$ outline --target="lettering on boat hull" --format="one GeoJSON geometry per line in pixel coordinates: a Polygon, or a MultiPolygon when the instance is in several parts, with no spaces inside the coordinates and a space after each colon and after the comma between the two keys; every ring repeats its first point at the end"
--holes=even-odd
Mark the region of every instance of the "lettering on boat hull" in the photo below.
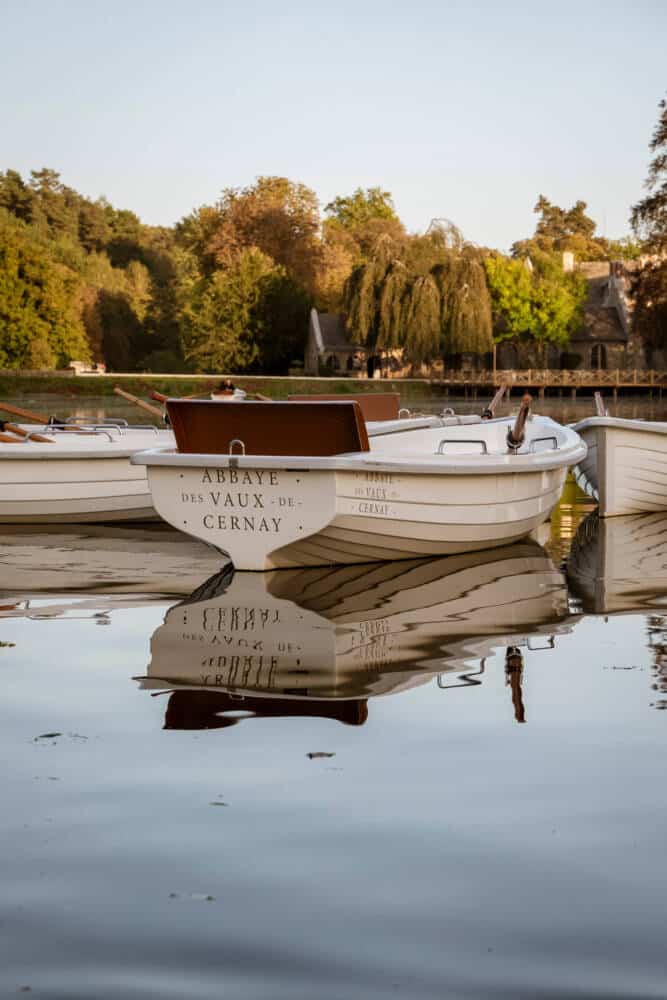
{"type": "Polygon", "coordinates": [[[270,552],[315,533],[331,522],[335,512],[334,472],[327,471],[239,468],[208,466],[185,466],[175,476],[172,470],[149,467],[150,483],[158,513],[173,525],[227,553],[235,565],[248,569],[262,570],[270,566],[270,552]]]}

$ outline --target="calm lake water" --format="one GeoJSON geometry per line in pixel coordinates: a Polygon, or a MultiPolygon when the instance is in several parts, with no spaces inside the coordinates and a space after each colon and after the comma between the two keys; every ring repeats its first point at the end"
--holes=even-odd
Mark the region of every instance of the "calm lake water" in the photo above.
{"type": "MultiPolygon", "coordinates": [[[[0,753],[3,762],[0,870],[0,995],[54,998],[231,998],[235,1000],[379,1000],[383,998],[663,998],[667,996],[665,848],[667,807],[664,790],[667,689],[667,514],[597,521],[587,500],[569,483],[558,511],[536,540],[472,556],[263,574],[229,574],[213,551],[163,526],[50,528],[6,527],[0,533],[0,753]]],[[[564,419],[571,400],[551,400],[544,407],[564,419]]],[[[101,417],[108,403],[92,401],[81,415],[101,417]]],[[[638,415],[667,416],[656,399],[638,415]]],[[[48,412],[68,404],[51,398],[48,412]]]]}

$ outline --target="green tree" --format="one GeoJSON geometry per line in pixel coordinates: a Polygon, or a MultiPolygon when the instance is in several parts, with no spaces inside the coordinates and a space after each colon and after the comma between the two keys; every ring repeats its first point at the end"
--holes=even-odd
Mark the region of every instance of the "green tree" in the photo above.
{"type": "Polygon", "coordinates": [[[63,366],[73,359],[89,360],[89,344],[80,318],[77,298],[78,284],[75,277],[61,266],[53,265],[5,222],[0,227],[0,367],[14,368],[63,366]]]}
{"type": "MultiPolygon", "coordinates": [[[[198,371],[246,371],[265,362],[283,357],[283,364],[289,363],[295,317],[305,326],[305,301],[303,294],[287,275],[286,270],[257,248],[251,248],[242,251],[226,269],[217,271],[210,277],[197,277],[185,281],[183,291],[182,323],[184,356],[198,371]]],[[[297,328],[297,336],[303,336],[297,328]]]]}
{"type": "Polygon", "coordinates": [[[380,239],[371,258],[354,269],[346,285],[345,297],[349,327],[355,340],[373,352],[401,347],[405,360],[418,365],[442,356],[485,352],[491,349],[491,309],[481,254],[473,247],[466,245],[456,227],[434,226],[427,235],[408,238],[397,242],[386,236],[380,239]]]}
{"type": "Polygon", "coordinates": [[[562,208],[551,203],[544,195],[540,195],[533,211],[539,216],[534,234],[531,238],[518,241],[512,245],[512,255],[518,258],[531,257],[537,253],[572,252],[577,260],[610,260],[633,255],[633,247],[622,240],[611,241],[595,234],[596,222],[586,214],[587,205],[586,201],[578,200],[571,208],[562,208]]]}
{"type": "Polygon", "coordinates": [[[581,325],[583,305],[587,292],[586,280],[576,272],[564,272],[557,256],[537,251],[535,261],[515,260],[497,254],[486,257],[485,264],[488,284],[490,288],[494,323],[494,338],[497,342],[512,338],[531,339],[545,346],[549,343],[566,346],[572,334],[581,325]]]}

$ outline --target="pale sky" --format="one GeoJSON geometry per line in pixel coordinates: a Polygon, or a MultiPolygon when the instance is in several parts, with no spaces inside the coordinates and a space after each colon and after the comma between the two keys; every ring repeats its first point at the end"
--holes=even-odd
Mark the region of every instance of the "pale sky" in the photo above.
{"type": "Polygon", "coordinates": [[[411,231],[423,231],[434,216],[450,218],[476,243],[503,248],[534,231],[533,207],[540,192],[564,208],[583,198],[604,236],[627,235],[629,208],[642,194],[649,158],[648,143],[658,116],[658,101],[667,94],[667,1],[433,3],[427,0],[392,5],[371,0],[342,0],[327,6],[295,0],[282,3],[176,0],[84,0],[1,0],[0,169],[14,168],[27,178],[30,170],[46,166],[60,171],[63,182],[90,197],[106,196],[115,207],[133,209],[145,223],[171,225],[200,204],[215,202],[224,187],[251,185],[259,174],[283,175],[312,187],[323,204],[358,187],[380,186],[392,193],[398,214],[411,231]]]}

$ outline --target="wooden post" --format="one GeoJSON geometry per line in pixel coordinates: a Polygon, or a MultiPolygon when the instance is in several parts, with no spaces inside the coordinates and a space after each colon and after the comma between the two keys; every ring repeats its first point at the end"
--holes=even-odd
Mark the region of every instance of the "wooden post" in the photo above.
{"type": "Polygon", "coordinates": [[[576,399],[576,386],[572,386],[570,390],[570,395],[572,399],[576,399]]]}

